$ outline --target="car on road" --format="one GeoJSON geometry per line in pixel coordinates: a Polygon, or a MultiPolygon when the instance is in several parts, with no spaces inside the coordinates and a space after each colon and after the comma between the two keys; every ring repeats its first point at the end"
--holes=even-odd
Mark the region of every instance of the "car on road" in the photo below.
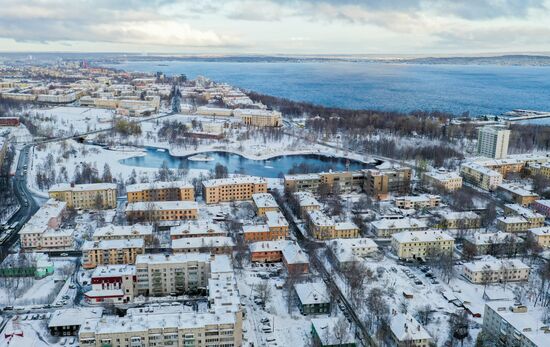
{"type": "Polygon", "coordinates": [[[68,253],[61,253],[60,256],[63,257],[67,257],[68,255],[68,253]]]}
{"type": "Polygon", "coordinates": [[[266,323],[269,323],[270,321],[271,320],[267,318],[263,318],[259,321],[264,324],[266,323]]]}

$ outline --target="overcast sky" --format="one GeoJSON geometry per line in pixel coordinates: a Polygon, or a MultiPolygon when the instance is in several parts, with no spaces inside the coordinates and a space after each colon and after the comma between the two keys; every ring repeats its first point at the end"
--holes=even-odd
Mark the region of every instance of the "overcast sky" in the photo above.
{"type": "Polygon", "coordinates": [[[239,54],[249,53],[276,54],[463,54],[510,52],[550,52],[550,0],[296,0],[195,0],[189,1],[151,0],[0,0],[0,51],[57,51],[202,53],[239,54]]]}

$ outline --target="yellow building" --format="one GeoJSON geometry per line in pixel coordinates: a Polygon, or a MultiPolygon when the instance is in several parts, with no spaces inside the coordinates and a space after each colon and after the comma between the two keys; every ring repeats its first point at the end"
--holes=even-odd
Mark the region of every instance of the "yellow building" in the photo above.
{"type": "Polygon", "coordinates": [[[505,282],[524,281],[528,279],[530,272],[530,267],[526,265],[518,259],[505,259],[499,260],[491,256],[487,256],[480,260],[466,263],[463,265],[464,273],[463,271],[464,277],[473,283],[479,284],[505,282]]]}
{"type": "Polygon", "coordinates": [[[87,269],[94,268],[99,265],[135,264],[137,255],[144,253],[144,239],[129,239],[127,240],[117,240],[87,241],[83,243],[82,250],[82,261],[83,267],[87,269]]]}
{"type": "Polygon", "coordinates": [[[248,125],[262,127],[279,127],[283,125],[281,112],[276,111],[272,111],[260,109],[235,109],[233,112],[234,116],[241,119],[245,125],[248,125]]]}
{"type": "Polygon", "coordinates": [[[503,180],[503,176],[498,172],[486,167],[476,163],[472,162],[468,162],[461,165],[460,169],[460,173],[464,180],[465,181],[478,187],[485,190],[491,191],[496,190],[497,186],[501,184],[503,180]]]}
{"type": "Polygon", "coordinates": [[[550,227],[541,227],[537,228],[533,228],[528,230],[530,236],[532,236],[536,243],[541,247],[545,249],[550,247],[550,227]]]}
{"type": "Polygon", "coordinates": [[[319,240],[323,240],[339,238],[355,238],[359,237],[359,229],[353,222],[345,222],[337,223],[332,219],[319,210],[313,210],[306,212],[306,216],[309,233],[315,238],[319,240]]]}
{"type": "Polygon", "coordinates": [[[272,194],[268,193],[257,193],[252,195],[252,199],[254,203],[258,216],[265,216],[266,212],[271,211],[275,212],[279,211],[279,207],[272,194]]]}
{"type": "Polygon", "coordinates": [[[462,188],[462,177],[458,173],[454,172],[431,171],[433,172],[427,172],[422,175],[422,184],[426,187],[432,187],[442,189],[448,191],[453,191],[462,188]]]}
{"type": "Polygon", "coordinates": [[[138,202],[128,203],[126,210],[127,218],[131,220],[141,220],[153,222],[156,221],[167,221],[182,220],[197,219],[198,213],[198,206],[196,202],[192,201],[158,201],[154,202],[138,202]]]}
{"type": "Polygon", "coordinates": [[[308,192],[296,192],[293,196],[299,208],[301,218],[305,218],[307,213],[307,212],[315,210],[320,210],[321,206],[317,200],[312,193],[308,192]]]}
{"type": "Polygon", "coordinates": [[[207,204],[212,204],[222,202],[226,202],[242,200],[248,200],[252,199],[252,195],[258,193],[267,193],[267,183],[266,179],[250,176],[242,177],[220,179],[215,179],[203,181],[203,198],[207,204]]]}
{"type": "Polygon", "coordinates": [[[161,182],[145,183],[126,186],[128,202],[153,201],[191,201],[195,200],[194,186],[186,182],[178,181],[174,182],[161,182]]]}
{"type": "Polygon", "coordinates": [[[395,167],[397,168],[385,169],[369,169],[365,171],[365,176],[363,186],[364,191],[369,195],[379,200],[384,200],[388,198],[390,192],[395,192],[403,194],[408,193],[410,190],[411,177],[412,173],[411,169],[406,167],[395,167]]]}
{"type": "Polygon", "coordinates": [[[426,259],[433,255],[444,253],[452,254],[454,245],[454,238],[439,230],[424,230],[426,231],[401,232],[392,235],[391,244],[394,251],[400,259],[426,259]]]}
{"type": "Polygon", "coordinates": [[[415,209],[432,208],[440,206],[441,199],[439,195],[424,194],[417,196],[403,196],[395,198],[395,203],[396,207],[403,209],[415,209]]]}
{"type": "Polygon", "coordinates": [[[58,184],[51,187],[49,191],[49,197],[60,201],[64,201],[67,203],[67,207],[78,209],[103,209],[116,208],[117,204],[117,188],[116,184],[106,183],[99,183],[97,184],[80,184],[76,185],[72,184],[58,184]]]}
{"type": "Polygon", "coordinates": [[[538,218],[534,218],[531,220],[522,216],[515,216],[506,216],[497,218],[497,228],[502,231],[506,232],[515,233],[520,233],[527,232],[528,229],[541,227],[544,223],[544,218],[541,222],[538,218]]]}

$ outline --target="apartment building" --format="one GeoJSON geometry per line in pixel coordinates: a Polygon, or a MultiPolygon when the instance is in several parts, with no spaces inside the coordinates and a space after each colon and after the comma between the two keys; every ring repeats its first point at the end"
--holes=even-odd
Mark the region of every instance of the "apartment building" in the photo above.
{"type": "Polygon", "coordinates": [[[530,228],[536,228],[544,225],[545,216],[534,211],[521,205],[517,204],[506,204],[504,210],[506,216],[520,216],[524,218],[529,222],[530,228]]]}
{"type": "Polygon", "coordinates": [[[529,279],[530,267],[525,264],[518,259],[497,259],[491,256],[486,256],[483,259],[466,263],[463,266],[463,276],[471,282],[477,284],[525,281],[529,279]]]}
{"type": "Polygon", "coordinates": [[[538,195],[532,192],[521,185],[510,183],[503,183],[498,185],[497,189],[497,193],[503,200],[511,202],[523,206],[527,206],[535,201],[540,197],[538,195]]]}
{"type": "Polygon", "coordinates": [[[402,209],[427,209],[431,208],[440,207],[441,199],[439,195],[423,194],[416,196],[402,196],[395,198],[395,206],[402,209]]]}
{"type": "Polygon", "coordinates": [[[407,347],[411,346],[420,347],[429,347],[433,341],[431,336],[421,324],[413,317],[409,313],[403,314],[399,313],[391,318],[390,326],[391,336],[395,347],[407,347]]]}
{"type": "Polygon", "coordinates": [[[128,203],[125,211],[128,219],[132,220],[147,221],[169,221],[184,220],[197,219],[198,215],[198,204],[194,201],[157,201],[155,202],[138,202],[128,203]]]}
{"type": "Polygon", "coordinates": [[[67,308],[55,310],[48,323],[48,330],[52,336],[74,336],[78,335],[79,330],[86,320],[95,318],[98,319],[102,317],[103,312],[103,308],[99,307],[75,307],[71,308],[67,308]]]}
{"type": "Polygon", "coordinates": [[[308,192],[297,192],[293,194],[295,200],[298,205],[299,210],[300,218],[306,218],[307,212],[315,210],[320,210],[321,206],[317,200],[312,193],[308,192]]]}
{"type": "Polygon", "coordinates": [[[49,199],[27,222],[19,232],[21,247],[25,249],[56,248],[63,248],[72,246],[74,242],[72,235],[72,230],[70,235],[63,231],[59,231],[60,226],[66,214],[67,203],[62,201],[57,201],[53,199],[49,199]],[[54,231],[60,232],[56,237],[54,231]]]}
{"type": "Polygon", "coordinates": [[[393,192],[403,194],[407,194],[410,190],[412,172],[410,168],[402,167],[396,167],[398,168],[378,169],[371,169],[365,170],[365,173],[363,187],[364,191],[369,195],[379,200],[384,200],[389,197],[389,193],[393,192]]]}
{"type": "Polygon", "coordinates": [[[140,239],[144,240],[147,245],[153,241],[153,226],[151,225],[140,224],[128,225],[116,225],[110,224],[103,227],[100,227],[94,230],[92,237],[92,241],[113,240],[140,239]]]}
{"type": "Polygon", "coordinates": [[[460,212],[454,211],[439,211],[438,214],[441,219],[441,227],[444,229],[461,229],[465,230],[472,229],[479,229],[481,226],[481,219],[479,215],[472,211],[464,211],[460,212]]]}
{"type": "Polygon", "coordinates": [[[478,129],[478,134],[477,153],[482,156],[499,159],[507,156],[510,132],[510,130],[498,127],[485,126],[478,129]]]}
{"type": "Polygon", "coordinates": [[[485,304],[485,308],[483,316],[483,334],[498,347],[506,347],[510,346],[521,347],[544,347],[548,346],[548,337],[550,333],[550,329],[541,320],[543,308],[538,308],[530,309],[525,306],[519,306],[512,301],[493,301],[485,304]]]}
{"type": "Polygon", "coordinates": [[[134,264],[138,255],[144,253],[144,239],[129,239],[127,240],[113,240],[91,241],[85,241],[82,247],[82,263],[84,268],[89,269],[97,267],[99,265],[115,265],[134,264]]]}
{"type": "Polygon", "coordinates": [[[371,238],[351,238],[349,239],[335,239],[327,241],[326,240],[328,257],[340,268],[347,266],[354,262],[360,261],[363,258],[374,254],[379,250],[377,245],[371,238]]]}
{"type": "Polygon", "coordinates": [[[231,237],[225,236],[213,236],[211,237],[199,237],[179,238],[171,240],[171,248],[174,253],[198,253],[221,254],[227,254],[231,256],[235,245],[231,237]]]}
{"type": "Polygon", "coordinates": [[[279,211],[279,207],[272,194],[268,193],[257,193],[252,195],[252,199],[258,216],[265,216],[265,213],[269,211],[279,211]]]}
{"type": "Polygon", "coordinates": [[[392,235],[391,244],[394,251],[400,259],[422,259],[424,260],[437,253],[445,253],[452,254],[454,245],[454,238],[439,230],[423,230],[425,231],[401,232],[392,235]]]}
{"type": "Polygon", "coordinates": [[[306,217],[309,233],[315,238],[319,240],[324,240],[336,238],[355,238],[359,237],[359,228],[352,222],[336,222],[330,217],[326,215],[320,210],[313,210],[306,213],[306,217]]]}
{"type": "Polygon", "coordinates": [[[531,204],[531,208],[542,214],[546,217],[550,217],[550,200],[536,200],[531,204]]]}
{"type": "Polygon", "coordinates": [[[536,165],[537,166],[530,166],[531,174],[534,175],[539,175],[543,176],[547,178],[550,178],[550,163],[548,162],[545,163],[536,165]]]}
{"type": "Polygon", "coordinates": [[[428,188],[430,187],[447,191],[454,191],[460,189],[462,186],[462,178],[457,172],[435,171],[427,172],[422,174],[422,183],[424,187],[428,188]]]}
{"type": "Polygon", "coordinates": [[[242,200],[248,200],[252,199],[252,195],[258,193],[267,193],[267,181],[262,178],[248,176],[246,177],[241,177],[221,179],[215,179],[203,181],[203,198],[207,204],[212,204],[222,202],[226,202],[242,200]]]}
{"type": "Polygon", "coordinates": [[[309,261],[306,254],[301,249],[298,244],[293,241],[282,240],[284,241],[275,241],[255,242],[250,244],[249,247],[251,254],[251,261],[261,263],[271,263],[282,262],[287,270],[288,272],[299,273],[307,273],[309,270],[309,261]]]}
{"type": "Polygon", "coordinates": [[[403,218],[401,219],[382,219],[371,222],[371,229],[378,237],[383,238],[389,238],[394,234],[399,232],[406,231],[427,230],[428,226],[426,221],[422,219],[410,218],[403,218]]]}
{"type": "Polygon", "coordinates": [[[280,112],[260,109],[235,109],[232,114],[237,118],[241,119],[245,125],[261,127],[279,127],[283,125],[282,119],[282,115],[280,112]]]}
{"type": "Polygon", "coordinates": [[[84,293],[85,300],[90,304],[119,304],[132,302],[136,291],[136,285],[137,281],[136,274],[136,269],[134,265],[107,265],[96,267],[91,276],[90,282],[92,289],[84,293]]]}
{"type": "Polygon", "coordinates": [[[49,197],[57,200],[66,202],[68,208],[83,209],[107,209],[116,208],[117,204],[117,188],[116,184],[104,183],[98,183],[96,184],[58,184],[51,187],[49,191],[49,197]]]}
{"type": "Polygon", "coordinates": [[[502,232],[497,232],[495,233],[477,233],[465,236],[463,242],[464,246],[464,250],[469,249],[477,256],[485,255],[489,254],[494,255],[498,254],[502,251],[510,249],[508,247],[512,246],[515,248],[509,250],[514,253],[519,252],[523,244],[523,240],[512,233],[502,232]]]}
{"type": "Polygon", "coordinates": [[[177,312],[172,312],[176,309],[168,308],[147,310],[142,308],[142,313],[137,313],[135,310],[123,317],[113,316],[105,316],[100,319],[86,320],[79,332],[79,346],[84,347],[93,347],[164,346],[224,347],[235,346],[242,346],[242,312],[233,312],[220,309],[210,312],[193,312],[185,311],[180,308],[177,312]]]}
{"type": "Polygon", "coordinates": [[[550,248],[550,227],[540,227],[538,228],[533,228],[528,230],[529,235],[530,235],[541,248],[545,249],[550,248]]]}
{"type": "Polygon", "coordinates": [[[325,172],[310,174],[303,174],[285,175],[285,190],[293,192],[302,191],[313,192],[317,192],[322,184],[328,189],[332,191],[336,189],[341,192],[349,193],[355,189],[361,190],[363,184],[365,175],[363,171],[328,171],[330,172],[325,172]]]}
{"type": "Polygon", "coordinates": [[[505,216],[497,218],[497,229],[503,232],[516,233],[523,233],[527,231],[530,227],[530,222],[526,218],[519,216],[505,216]]]}
{"type": "Polygon", "coordinates": [[[163,254],[156,254],[138,255],[136,261],[137,283],[137,291],[138,295],[152,296],[164,296],[172,294],[182,294],[194,291],[206,289],[210,275],[210,263],[219,257],[220,261],[224,255],[213,256],[205,253],[178,253],[173,255],[163,254]]]}
{"type": "Polygon", "coordinates": [[[159,182],[145,183],[130,185],[126,187],[128,203],[147,201],[195,201],[195,193],[193,185],[183,181],[175,181],[173,182],[159,182]]]}
{"type": "Polygon", "coordinates": [[[494,191],[501,184],[503,180],[503,176],[498,172],[474,162],[467,162],[460,165],[460,175],[463,177],[464,181],[469,183],[482,189],[489,191],[494,191]]]}
{"type": "Polygon", "coordinates": [[[170,236],[172,240],[182,238],[190,238],[195,237],[199,238],[208,237],[222,237],[227,235],[227,233],[220,224],[204,221],[186,221],[181,224],[170,229],[170,236]]]}

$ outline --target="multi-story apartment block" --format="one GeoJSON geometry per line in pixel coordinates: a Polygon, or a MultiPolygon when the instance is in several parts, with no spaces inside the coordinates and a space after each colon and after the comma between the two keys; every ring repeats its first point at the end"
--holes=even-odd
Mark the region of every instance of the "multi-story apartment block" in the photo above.
{"type": "Polygon", "coordinates": [[[488,341],[492,341],[496,347],[507,347],[511,346],[518,347],[544,347],[548,346],[548,338],[550,331],[547,325],[544,325],[540,317],[543,317],[542,308],[534,309],[530,311],[526,306],[519,306],[512,301],[493,301],[485,304],[485,308],[483,316],[483,333],[487,338],[488,341]]]}
{"type": "Polygon", "coordinates": [[[442,189],[448,191],[454,191],[460,189],[462,186],[462,178],[457,172],[435,171],[427,172],[422,174],[422,183],[425,188],[432,187],[438,189],[442,189]]]}
{"type": "Polygon", "coordinates": [[[279,211],[279,207],[272,194],[268,193],[258,193],[252,195],[252,199],[257,212],[257,216],[265,216],[265,213],[269,211],[279,211]]]}
{"type": "Polygon", "coordinates": [[[256,177],[235,177],[237,178],[215,179],[203,181],[203,197],[206,203],[209,204],[242,200],[248,200],[252,199],[252,195],[258,193],[267,193],[267,183],[265,179],[256,177]]]}
{"type": "Polygon", "coordinates": [[[246,225],[242,226],[245,241],[250,242],[262,241],[281,240],[288,238],[289,234],[289,225],[286,219],[280,211],[269,211],[265,213],[266,224],[246,225]]]}
{"type": "Polygon", "coordinates": [[[285,190],[293,192],[300,191],[317,192],[322,184],[332,192],[336,189],[341,192],[350,192],[355,189],[361,190],[365,177],[365,173],[362,171],[331,171],[326,172],[307,174],[303,174],[285,175],[285,190]]]}
{"type": "Polygon", "coordinates": [[[197,219],[198,213],[198,204],[194,201],[157,201],[155,202],[138,202],[128,203],[125,211],[128,219],[132,220],[147,221],[167,221],[184,220],[197,219]]]}
{"type": "Polygon", "coordinates": [[[151,225],[140,224],[128,225],[113,225],[111,224],[106,226],[95,229],[92,236],[92,241],[113,240],[140,239],[144,240],[146,244],[153,242],[153,226],[151,225]]]}
{"type": "Polygon", "coordinates": [[[378,252],[378,245],[370,238],[351,238],[349,239],[335,239],[326,241],[327,247],[327,253],[330,259],[339,267],[347,266],[354,262],[359,261],[363,258],[378,252]]]}
{"type": "Polygon", "coordinates": [[[128,303],[133,300],[136,289],[136,269],[134,265],[109,265],[105,266],[99,266],[93,271],[90,282],[92,289],[84,293],[85,300],[90,304],[105,303],[119,304],[122,303],[128,303]]]}
{"type": "Polygon", "coordinates": [[[145,183],[130,185],[126,187],[128,202],[153,201],[191,201],[195,200],[195,194],[193,185],[182,181],[177,181],[173,182],[161,182],[145,183]]]}
{"type": "Polygon", "coordinates": [[[478,129],[478,134],[477,153],[482,156],[499,159],[507,156],[510,132],[510,130],[499,127],[494,127],[486,126],[478,129]]]}
{"type": "Polygon", "coordinates": [[[474,162],[465,162],[460,167],[460,173],[464,180],[464,181],[476,186],[482,189],[490,191],[494,191],[501,184],[503,180],[503,176],[498,172],[474,162]]]}
{"type": "Polygon", "coordinates": [[[535,165],[529,167],[532,175],[540,175],[547,178],[550,178],[550,163],[546,161],[546,163],[535,165]]]}
{"type": "Polygon", "coordinates": [[[100,265],[115,265],[134,264],[138,255],[144,253],[144,239],[137,239],[119,240],[87,241],[83,243],[82,250],[83,255],[82,260],[83,267],[87,269],[94,268],[100,265]]]}
{"type": "Polygon", "coordinates": [[[402,196],[395,198],[395,203],[396,207],[403,209],[425,209],[439,207],[441,202],[441,199],[439,195],[423,194],[416,196],[402,196]]]}
{"type": "Polygon", "coordinates": [[[195,253],[224,254],[232,255],[232,252],[235,245],[231,237],[225,236],[213,236],[211,237],[199,237],[179,238],[171,240],[171,248],[174,253],[195,253]]]}
{"type": "Polygon", "coordinates": [[[411,168],[401,167],[388,169],[371,169],[365,170],[365,176],[363,186],[364,190],[368,195],[380,200],[387,199],[390,192],[394,192],[402,194],[407,194],[410,190],[411,177],[412,173],[411,168]]]}
{"type": "Polygon", "coordinates": [[[505,216],[497,218],[497,227],[500,231],[512,233],[523,233],[527,231],[530,227],[530,222],[526,218],[519,216],[505,216]]]}
{"type": "Polygon", "coordinates": [[[170,230],[170,236],[172,240],[180,238],[187,238],[196,237],[200,238],[207,237],[219,237],[226,236],[227,232],[224,230],[220,224],[210,222],[202,221],[185,221],[181,225],[172,227],[170,230]]]}
{"type": "Polygon", "coordinates": [[[60,248],[64,248],[73,246],[74,240],[72,230],[58,230],[66,213],[67,202],[57,201],[53,199],[49,199],[28,221],[19,232],[21,246],[23,249],[60,248]]]}
{"type": "Polygon", "coordinates": [[[550,200],[536,200],[532,203],[531,207],[535,210],[547,217],[550,217],[550,200]]]}
{"type": "Polygon", "coordinates": [[[411,346],[420,347],[429,347],[432,342],[432,337],[416,319],[409,314],[402,314],[400,313],[391,318],[390,329],[393,342],[395,347],[407,347],[411,346]]]}
{"type": "Polygon", "coordinates": [[[513,246],[514,248],[509,250],[514,253],[519,251],[523,244],[523,240],[512,233],[500,232],[495,233],[477,233],[465,236],[463,241],[464,249],[471,249],[473,253],[477,256],[485,255],[489,254],[494,255],[498,254],[502,251],[507,249],[507,247],[513,246]]]}
{"type": "Polygon", "coordinates": [[[471,229],[479,229],[481,226],[481,219],[479,215],[472,211],[465,211],[461,212],[451,211],[445,211],[447,210],[438,212],[438,214],[441,218],[441,227],[445,229],[464,229],[462,230],[471,229]]]}
{"type": "Polygon", "coordinates": [[[57,200],[66,202],[68,208],[83,209],[105,209],[116,208],[117,188],[116,184],[104,183],[98,183],[96,184],[81,184],[77,185],[73,184],[58,184],[51,187],[49,191],[49,197],[57,200]]]}
{"type": "Polygon", "coordinates": [[[529,235],[533,238],[538,245],[543,249],[550,248],[550,227],[540,227],[538,228],[533,228],[528,230],[529,235]]]}
{"type": "Polygon", "coordinates": [[[320,210],[311,210],[306,213],[306,217],[309,233],[315,238],[319,240],[324,240],[336,238],[357,238],[359,235],[359,228],[352,222],[336,222],[330,217],[326,215],[320,210]]]}
{"type": "Polygon", "coordinates": [[[137,284],[137,291],[139,295],[152,296],[163,296],[173,294],[181,294],[201,289],[206,289],[210,275],[210,264],[217,259],[220,261],[227,260],[225,255],[212,256],[205,253],[178,253],[173,255],[163,254],[155,254],[139,255],[136,260],[137,284]]]}
{"type": "Polygon", "coordinates": [[[524,218],[529,222],[530,228],[536,228],[541,226],[544,224],[545,216],[534,211],[521,205],[517,204],[506,204],[504,211],[506,216],[520,216],[524,218]]]}
{"type": "Polygon", "coordinates": [[[300,215],[301,219],[306,217],[308,211],[320,210],[321,206],[317,200],[312,193],[308,192],[297,192],[293,194],[295,200],[298,205],[300,215]]]}
{"type": "Polygon", "coordinates": [[[452,254],[454,245],[454,238],[439,230],[423,230],[425,231],[403,232],[397,233],[392,235],[391,244],[394,251],[400,259],[426,259],[434,255],[443,253],[452,254]]]}
{"type": "Polygon", "coordinates": [[[465,263],[463,267],[463,274],[470,282],[480,284],[506,282],[524,281],[528,279],[530,271],[530,267],[525,264],[518,259],[497,259],[491,256],[486,256],[481,260],[465,263]]]}
{"type": "Polygon", "coordinates": [[[371,222],[371,229],[378,237],[383,238],[389,238],[395,233],[406,231],[427,230],[428,226],[426,221],[422,219],[408,218],[404,218],[400,219],[382,219],[371,222]]]}
{"type": "Polygon", "coordinates": [[[497,186],[497,193],[503,200],[511,202],[523,206],[527,206],[539,198],[539,196],[524,187],[520,185],[509,183],[503,183],[497,186]]]}
{"type": "Polygon", "coordinates": [[[283,124],[282,120],[282,116],[280,112],[276,111],[265,110],[259,109],[236,109],[232,112],[236,118],[240,118],[246,126],[247,125],[261,127],[279,127],[283,124]]]}

